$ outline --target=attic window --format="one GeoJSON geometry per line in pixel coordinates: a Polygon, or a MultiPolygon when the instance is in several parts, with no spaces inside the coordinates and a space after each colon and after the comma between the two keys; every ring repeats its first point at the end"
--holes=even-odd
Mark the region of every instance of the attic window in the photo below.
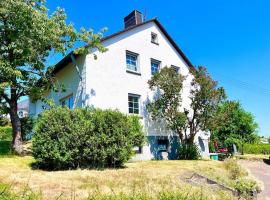
{"type": "Polygon", "coordinates": [[[151,35],[151,42],[158,45],[158,38],[157,34],[152,32],[151,35]]]}

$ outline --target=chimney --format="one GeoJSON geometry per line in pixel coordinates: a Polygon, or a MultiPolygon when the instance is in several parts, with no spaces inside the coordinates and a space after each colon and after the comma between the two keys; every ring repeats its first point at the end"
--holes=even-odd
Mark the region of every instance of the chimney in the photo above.
{"type": "Polygon", "coordinates": [[[124,22],[125,28],[126,29],[141,23],[143,22],[142,15],[142,13],[136,10],[132,11],[129,15],[124,18],[124,22]]]}

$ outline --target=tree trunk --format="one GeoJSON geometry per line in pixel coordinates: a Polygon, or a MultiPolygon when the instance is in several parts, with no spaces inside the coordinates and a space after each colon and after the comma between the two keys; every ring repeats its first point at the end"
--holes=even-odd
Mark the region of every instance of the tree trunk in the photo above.
{"type": "Polygon", "coordinates": [[[13,137],[11,147],[13,152],[17,154],[21,155],[23,151],[22,144],[21,128],[21,124],[20,119],[17,112],[17,105],[16,90],[12,89],[11,90],[10,108],[10,115],[12,127],[13,133],[13,137]]]}

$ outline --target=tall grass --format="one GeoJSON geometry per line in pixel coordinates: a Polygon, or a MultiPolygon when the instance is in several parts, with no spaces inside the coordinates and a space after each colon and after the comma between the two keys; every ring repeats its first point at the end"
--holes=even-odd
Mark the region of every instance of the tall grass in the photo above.
{"type": "MultiPolygon", "coordinates": [[[[207,191],[205,192],[204,188],[199,188],[197,189],[191,188],[185,192],[178,190],[180,191],[161,191],[155,194],[148,193],[137,191],[133,191],[135,192],[129,194],[125,193],[112,194],[105,194],[98,192],[91,194],[86,198],[80,200],[206,200],[217,199],[228,200],[232,198],[221,191],[217,191],[217,195],[214,197],[210,195],[207,191]]],[[[0,200],[37,200],[48,199],[49,197],[43,197],[41,193],[39,194],[35,193],[27,186],[21,191],[16,193],[12,190],[12,186],[5,184],[0,184],[0,200]]],[[[62,199],[60,200],[66,199],[73,200],[77,199],[72,190],[71,189],[69,198],[63,198],[61,194],[55,199],[62,199]]]]}

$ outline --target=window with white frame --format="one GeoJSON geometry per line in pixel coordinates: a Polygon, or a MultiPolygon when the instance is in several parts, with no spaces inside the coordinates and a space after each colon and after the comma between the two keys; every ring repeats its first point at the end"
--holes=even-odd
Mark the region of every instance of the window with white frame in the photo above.
{"type": "Polygon", "coordinates": [[[73,96],[71,95],[69,96],[64,98],[60,100],[60,102],[63,108],[65,106],[69,108],[70,109],[74,108],[73,107],[74,101],[73,100],[73,96]]]}
{"type": "Polygon", "coordinates": [[[179,73],[180,69],[181,68],[173,65],[170,66],[176,71],[174,72],[179,73]]]}
{"type": "Polygon", "coordinates": [[[139,104],[140,96],[138,95],[132,94],[128,94],[128,105],[129,113],[135,114],[139,114],[139,104]]]}
{"type": "Polygon", "coordinates": [[[151,59],[151,74],[153,75],[159,72],[159,70],[161,62],[157,60],[153,59],[151,59]]]}
{"type": "Polygon", "coordinates": [[[151,42],[155,44],[158,44],[158,35],[157,34],[152,32],[151,35],[151,42]]]}
{"type": "Polygon", "coordinates": [[[126,51],[126,67],[128,71],[139,72],[138,58],[138,54],[128,51],[126,51]]]}

